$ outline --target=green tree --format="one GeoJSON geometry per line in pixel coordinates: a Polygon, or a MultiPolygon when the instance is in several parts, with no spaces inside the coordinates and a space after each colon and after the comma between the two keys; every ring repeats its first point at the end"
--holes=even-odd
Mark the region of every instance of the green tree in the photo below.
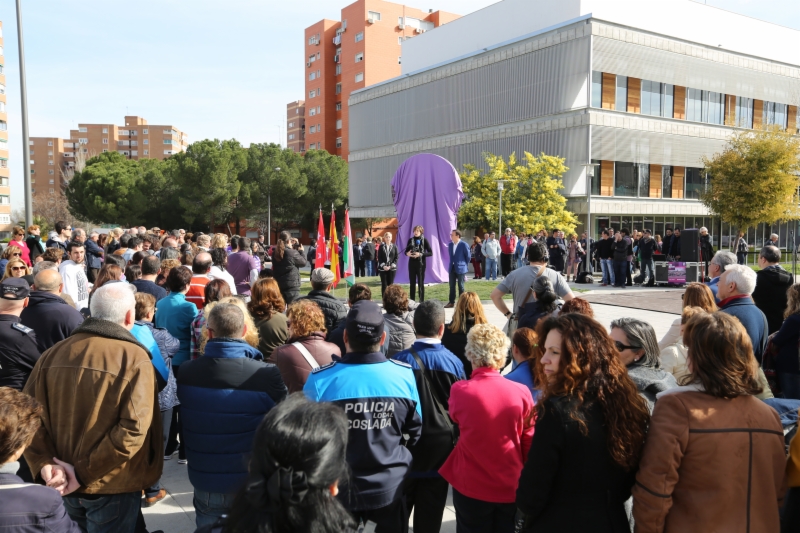
{"type": "Polygon", "coordinates": [[[171,158],[163,161],[155,159],[143,159],[139,161],[143,180],[142,187],[147,200],[147,209],[142,215],[141,224],[149,227],[156,226],[162,228],[176,228],[184,225],[183,210],[179,201],[180,189],[173,179],[175,163],[171,158]]]}
{"type": "Polygon", "coordinates": [[[566,200],[559,192],[563,185],[561,177],[568,169],[564,164],[564,158],[542,154],[536,157],[526,151],[521,163],[512,152],[507,162],[502,156],[485,153],[484,159],[489,171],[484,173],[473,165],[465,165],[465,170],[460,174],[465,198],[458,215],[459,225],[463,227],[495,228],[499,220],[499,194],[497,188],[498,181],[504,181],[503,202],[503,226],[513,228],[518,232],[534,233],[544,229],[558,228],[568,233],[574,231],[577,224],[576,216],[566,209],[566,200]]]}
{"type": "Polygon", "coordinates": [[[234,214],[239,229],[240,218],[247,218],[264,233],[272,228],[268,228],[269,218],[269,206],[271,205],[271,223],[273,228],[298,219],[297,202],[306,192],[306,177],[302,172],[303,161],[300,155],[289,149],[283,149],[278,144],[269,144],[251,144],[247,151],[247,168],[241,175],[242,186],[234,214]]]}
{"type": "Polygon", "coordinates": [[[106,223],[116,223],[124,225],[135,225],[141,222],[143,212],[148,208],[144,192],[141,168],[137,161],[127,159],[115,151],[103,153],[87,161],[85,169],[81,172],[76,172],[67,187],[65,192],[70,212],[78,218],[106,223]]]}
{"type": "Polygon", "coordinates": [[[239,176],[247,167],[247,154],[237,140],[211,140],[207,139],[190,144],[185,152],[180,152],[169,158],[175,162],[171,169],[172,178],[179,189],[179,204],[183,210],[182,216],[187,223],[206,223],[212,228],[218,223],[226,223],[236,207],[235,202],[239,194],[241,185],[239,176]]]}
{"type": "Polygon", "coordinates": [[[304,154],[301,174],[306,178],[306,192],[298,200],[294,209],[299,216],[297,218],[305,228],[313,231],[317,226],[320,203],[324,213],[329,214],[331,205],[335,206],[337,223],[343,222],[344,209],[348,196],[348,163],[340,157],[321,150],[310,150],[304,154]]]}
{"type": "Polygon", "coordinates": [[[701,201],[716,215],[742,232],[761,223],[772,223],[800,218],[797,194],[800,183],[800,139],[776,128],[769,128],[764,130],[741,132],[732,135],[721,153],[702,160],[709,177],[708,188],[701,196],[701,201]]]}

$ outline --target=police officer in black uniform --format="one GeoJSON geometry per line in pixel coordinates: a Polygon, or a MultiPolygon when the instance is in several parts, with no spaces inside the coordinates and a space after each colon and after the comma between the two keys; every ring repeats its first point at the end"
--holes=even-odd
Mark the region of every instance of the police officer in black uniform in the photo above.
{"type": "MultiPolygon", "coordinates": [[[[30,292],[30,286],[24,278],[8,278],[0,283],[0,387],[8,387],[21,391],[30,375],[35,364],[40,356],[34,331],[20,323],[20,314],[27,305],[30,292]]],[[[27,482],[33,482],[33,477],[24,458],[19,458],[20,466],[17,475],[27,482]]]]}
{"type": "Polygon", "coordinates": [[[19,316],[28,303],[30,288],[27,281],[21,278],[8,278],[0,283],[0,387],[5,386],[21,391],[41,354],[38,349],[35,334],[32,329],[27,327],[20,323],[19,316]]]}

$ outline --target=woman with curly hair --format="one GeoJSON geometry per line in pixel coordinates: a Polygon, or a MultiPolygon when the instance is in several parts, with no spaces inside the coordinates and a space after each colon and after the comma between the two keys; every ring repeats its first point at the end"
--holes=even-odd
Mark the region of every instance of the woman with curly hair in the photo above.
{"type": "MultiPolygon", "coordinates": [[[[290,393],[302,391],[310,373],[317,368],[331,363],[335,359],[340,359],[342,354],[338,346],[325,340],[325,317],[319,306],[313,301],[306,299],[301,299],[292,303],[287,310],[287,319],[289,338],[286,344],[275,349],[272,356],[290,393]]],[[[274,280],[261,280],[274,282],[274,280]]]]}
{"type": "Polygon", "coordinates": [[[451,322],[445,327],[444,334],[441,340],[443,346],[453,353],[464,365],[465,374],[468,379],[472,373],[472,365],[465,354],[467,342],[467,335],[473,326],[488,323],[478,294],[472,291],[468,291],[461,294],[457,301],[451,322]]]}
{"type": "Polygon", "coordinates": [[[473,326],[467,336],[466,355],[473,367],[472,378],[454,383],[450,389],[449,416],[459,426],[460,437],[454,449],[438,473],[452,485],[458,532],[510,533],[514,531],[515,493],[520,474],[527,457],[533,433],[532,423],[534,404],[530,391],[526,386],[504,379],[499,371],[505,364],[509,343],[507,336],[498,328],[490,324],[482,324],[473,326]]]}
{"type": "Polygon", "coordinates": [[[594,313],[590,303],[586,300],[580,297],[576,297],[566,302],[562,305],[559,314],[559,316],[570,313],[577,313],[586,316],[590,318],[594,318],[594,313]]]}
{"type": "Polygon", "coordinates": [[[400,285],[392,284],[387,286],[382,298],[385,313],[384,318],[388,331],[386,341],[388,345],[386,357],[391,358],[396,354],[409,348],[417,340],[413,326],[413,314],[409,310],[409,299],[405,290],[400,285]]]}
{"type": "Polygon", "coordinates": [[[516,504],[523,516],[523,532],[556,531],[563,533],[630,533],[630,527],[624,505],[630,496],[650,417],[646,402],[639,394],[604,327],[593,319],[572,313],[550,319],[541,324],[538,332],[544,343],[544,352],[535,365],[536,380],[542,388],[542,395],[537,405],[535,431],[528,458],[519,481],[516,504]]]}
{"type": "Polygon", "coordinates": [[[273,355],[274,350],[285,343],[289,337],[287,318],[284,312],[286,306],[277,283],[274,279],[259,279],[253,286],[251,290],[251,299],[248,304],[248,308],[254,320],[259,333],[259,349],[267,362],[275,363],[273,355]]]}
{"type": "Polygon", "coordinates": [[[758,365],[748,333],[736,318],[724,313],[701,313],[692,317],[684,327],[684,343],[688,349],[689,384],[660,394],[657,406],[652,416],[633,491],[633,513],[637,533],[681,533],[690,531],[759,532],[776,532],[780,530],[779,510],[783,499],[786,460],[784,435],[780,419],[776,411],[754,396],[762,391],[758,376],[758,365]]]}

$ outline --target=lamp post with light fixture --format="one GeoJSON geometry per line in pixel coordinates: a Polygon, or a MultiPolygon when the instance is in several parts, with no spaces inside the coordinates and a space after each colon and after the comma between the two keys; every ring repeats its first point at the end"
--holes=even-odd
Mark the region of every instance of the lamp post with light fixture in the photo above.
{"type": "Polygon", "coordinates": [[[502,223],[502,199],[504,187],[504,181],[500,179],[497,183],[497,189],[499,192],[499,227],[498,236],[503,236],[502,223]]]}
{"type": "Polygon", "coordinates": [[[587,219],[586,228],[587,240],[586,244],[587,248],[586,253],[586,268],[588,269],[591,262],[591,243],[593,239],[593,234],[591,222],[591,207],[592,181],[594,176],[595,168],[601,165],[595,163],[589,163],[581,165],[586,169],[587,197],[587,219]]]}

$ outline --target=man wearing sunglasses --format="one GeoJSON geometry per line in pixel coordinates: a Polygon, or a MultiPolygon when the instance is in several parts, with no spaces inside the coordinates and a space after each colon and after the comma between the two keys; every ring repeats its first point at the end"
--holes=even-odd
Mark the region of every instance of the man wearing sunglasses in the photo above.
{"type": "Polygon", "coordinates": [[[46,243],[46,248],[56,247],[62,249],[63,253],[63,261],[68,260],[67,251],[67,244],[69,241],[72,229],[72,226],[63,221],[57,221],[55,225],[55,231],[50,233],[49,238],[46,243]]]}

